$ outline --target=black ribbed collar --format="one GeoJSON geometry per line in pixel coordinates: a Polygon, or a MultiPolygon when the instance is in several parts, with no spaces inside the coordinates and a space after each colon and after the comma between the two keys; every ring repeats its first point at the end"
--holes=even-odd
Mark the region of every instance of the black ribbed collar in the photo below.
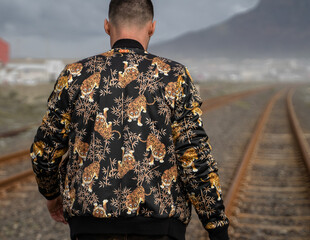
{"type": "Polygon", "coordinates": [[[137,41],[132,39],[121,39],[119,40],[118,40],[113,44],[112,49],[117,48],[137,48],[143,50],[144,50],[143,46],[137,41]]]}

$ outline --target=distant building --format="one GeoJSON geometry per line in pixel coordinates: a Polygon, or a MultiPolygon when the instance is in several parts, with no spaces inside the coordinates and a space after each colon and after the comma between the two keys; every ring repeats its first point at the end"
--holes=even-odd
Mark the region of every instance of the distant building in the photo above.
{"type": "Polygon", "coordinates": [[[6,65],[9,61],[9,44],[7,42],[0,38],[0,65],[6,65]]]}

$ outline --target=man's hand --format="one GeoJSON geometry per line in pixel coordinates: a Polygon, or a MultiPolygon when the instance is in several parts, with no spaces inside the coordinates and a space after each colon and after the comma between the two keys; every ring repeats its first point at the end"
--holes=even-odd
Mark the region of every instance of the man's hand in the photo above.
{"type": "Polygon", "coordinates": [[[65,223],[63,224],[67,224],[66,220],[64,219],[63,212],[62,197],[60,196],[55,199],[51,200],[47,200],[47,207],[51,216],[55,221],[65,223]]]}

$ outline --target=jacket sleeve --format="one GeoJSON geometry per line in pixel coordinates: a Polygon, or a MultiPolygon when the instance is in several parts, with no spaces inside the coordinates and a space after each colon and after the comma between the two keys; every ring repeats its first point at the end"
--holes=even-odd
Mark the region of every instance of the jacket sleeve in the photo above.
{"type": "Polygon", "coordinates": [[[46,113],[43,118],[42,122],[36,133],[33,143],[30,150],[30,155],[34,172],[40,193],[47,199],[53,199],[60,195],[59,178],[58,169],[63,155],[67,152],[68,146],[68,137],[71,119],[69,97],[68,91],[70,82],[72,81],[72,77],[65,68],[57,79],[54,89],[48,100],[48,108],[46,113]]]}
{"type": "Polygon", "coordinates": [[[217,164],[211,153],[211,147],[208,141],[208,137],[204,129],[201,117],[202,113],[200,107],[202,102],[193,83],[192,79],[186,68],[184,74],[179,76],[177,84],[177,94],[175,106],[175,117],[172,125],[173,133],[173,138],[175,142],[175,148],[181,177],[183,182],[186,187],[187,195],[194,207],[204,227],[209,232],[210,240],[228,239],[228,228],[229,222],[224,212],[224,207],[221,192],[221,187],[219,181],[217,164]]]}

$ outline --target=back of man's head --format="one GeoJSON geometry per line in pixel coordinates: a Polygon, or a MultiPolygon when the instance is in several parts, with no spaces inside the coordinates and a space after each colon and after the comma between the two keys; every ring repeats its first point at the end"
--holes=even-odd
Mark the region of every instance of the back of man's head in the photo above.
{"type": "Polygon", "coordinates": [[[111,0],[109,7],[109,19],[112,24],[118,27],[125,26],[123,25],[128,25],[143,26],[148,22],[153,20],[154,14],[153,5],[151,0],[111,0]]]}

